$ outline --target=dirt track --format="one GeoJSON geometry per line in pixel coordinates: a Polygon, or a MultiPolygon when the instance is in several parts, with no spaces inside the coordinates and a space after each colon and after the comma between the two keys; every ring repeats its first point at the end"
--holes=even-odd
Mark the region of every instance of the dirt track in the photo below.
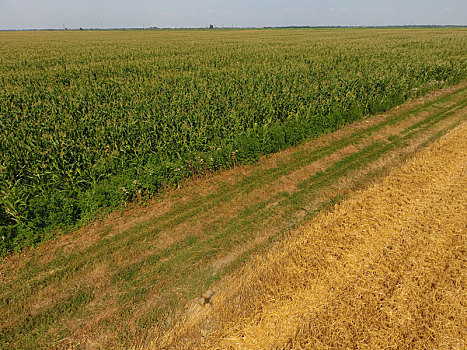
{"type": "Polygon", "coordinates": [[[401,167],[372,186],[338,205],[332,211],[317,216],[304,228],[293,232],[267,254],[256,258],[252,263],[225,281],[212,299],[212,306],[193,306],[186,318],[173,332],[159,340],[155,348],[166,346],[183,348],[254,349],[344,349],[348,348],[371,349],[466,349],[467,342],[467,123],[464,123],[401,167]]]}

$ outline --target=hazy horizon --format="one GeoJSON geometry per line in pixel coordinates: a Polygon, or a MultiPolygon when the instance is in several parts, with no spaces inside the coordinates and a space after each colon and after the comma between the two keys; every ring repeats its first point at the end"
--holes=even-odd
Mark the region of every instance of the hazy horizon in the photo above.
{"type": "Polygon", "coordinates": [[[97,1],[83,0],[78,3],[70,0],[0,0],[0,30],[30,29],[127,28],[159,27],[164,28],[204,28],[211,24],[217,27],[270,27],[293,26],[387,26],[416,25],[458,25],[462,26],[467,24],[467,2],[458,0],[414,0],[410,1],[394,0],[371,1],[367,0],[335,0],[326,2],[311,0],[294,0],[290,1],[278,0],[259,0],[251,1],[239,0],[235,2],[223,0],[200,0],[195,2],[186,0],[172,1],[161,1],[139,0],[131,2],[120,0],[105,0],[97,1]]]}

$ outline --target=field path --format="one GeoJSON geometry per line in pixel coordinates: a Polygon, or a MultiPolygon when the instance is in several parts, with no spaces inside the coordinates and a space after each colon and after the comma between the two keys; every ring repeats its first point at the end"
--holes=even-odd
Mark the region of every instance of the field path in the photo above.
{"type": "Polygon", "coordinates": [[[342,128],[336,132],[262,159],[255,165],[240,167],[188,181],[176,190],[168,191],[145,206],[137,205],[115,213],[82,229],[6,259],[0,266],[0,348],[18,349],[65,348],[107,348],[130,345],[152,333],[154,324],[163,332],[171,328],[192,301],[209,292],[222,277],[233,272],[254,254],[267,248],[280,237],[332,206],[387,172],[463,122],[467,115],[467,84],[463,83],[408,103],[390,112],[369,118],[342,128]]]}
{"type": "Polygon", "coordinates": [[[318,215],[307,225],[289,234],[268,252],[253,259],[250,264],[231,276],[220,286],[209,307],[194,307],[183,322],[168,336],[162,338],[154,348],[219,349],[409,349],[467,349],[467,122],[463,124],[375,184],[335,206],[332,211],[318,215]]]}

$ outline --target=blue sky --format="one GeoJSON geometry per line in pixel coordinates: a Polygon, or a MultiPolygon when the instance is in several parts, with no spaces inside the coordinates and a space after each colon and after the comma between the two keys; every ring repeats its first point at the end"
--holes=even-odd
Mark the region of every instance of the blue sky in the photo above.
{"type": "Polygon", "coordinates": [[[70,28],[150,27],[205,27],[211,24],[219,27],[224,26],[254,27],[271,26],[304,25],[361,25],[448,24],[467,25],[467,0],[332,0],[328,1],[304,0],[171,0],[0,0],[0,29],[51,28],[70,28]]]}

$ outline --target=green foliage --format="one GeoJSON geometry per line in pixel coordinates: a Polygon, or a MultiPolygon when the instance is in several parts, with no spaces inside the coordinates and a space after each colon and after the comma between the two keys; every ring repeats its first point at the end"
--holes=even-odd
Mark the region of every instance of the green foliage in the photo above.
{"type": "Polygon", "coordinates": [[[133,200],[149,198],[165,186],[173,186],[189,176],[258,160],[260,155],[274,152],[335,129],[369,114],[379,113],[404,102],[407,98],[466,79],[467,30],[431,29],[427,30],[339,30],[215,31],[177,31],[18,33],[2,33],[0,39],[0,180],[0,256],[36,244],[60,230],[73,227],[95,216],[100,210],[117,207],[133,200]]]}

